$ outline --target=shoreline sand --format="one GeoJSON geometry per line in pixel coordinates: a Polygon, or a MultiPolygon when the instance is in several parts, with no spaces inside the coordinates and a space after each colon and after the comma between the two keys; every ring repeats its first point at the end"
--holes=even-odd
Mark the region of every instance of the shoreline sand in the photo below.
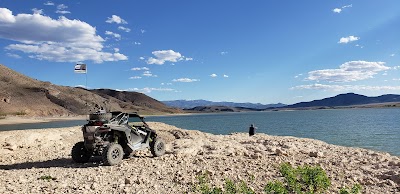
{"type": "Polygon", "coordinates": [[[83,115],[81,116],[62,117],[24,117],[12,116],[8,116],[2,119],[0,119],[0,125],[22,124],[33,123],[42,123],[55,121],[72,120],[85,120],[87,117],[83,115]]]}
{"type": "Polygon", "coordinates": [[[326,172],[332,183],[330,190],[326,193],[336,193],[343,186],[351,187],[355,183],[361,184],[363,188],[362,193],[393,193],[400,192],[400,158],[387,153],[358,148],[346,147],[333,145],[317,140],[302,138],[275,136],[264,134],[257,134],[251,137],[244,133],[236,133],[229,135],[214,135],[193,130],[186,130],[162,123],[148,122],[167,143],[167,151],[164,156],[153,158],[148,151],[139,151],[132,157],[125,160],[118,166],[103,166],[99,158],[94,158],[87,164],[77,164],[72,161],[70,154],[72,146],[77,142],[82,140],[82,134],[79,126],[74,127],[51,129],[33,129],[21,131],[8,131],[0,132],[0,181],[4,184],[0,189],[0,193],[182,193],[186,192],[193,193],[192,187],[198,183],[197,176],[208,172],[211,183],[217,186],[222,186],[226,177],[235,181],[244,181],[258,193],[262,193],[263,186],[269,181],[282,180],[278,170],[279,163],[288,162],[294,166],[305,165],[320,165],[326,172]],[[41,180],[40,176],[52,176],[54,180],[41,180]]]}

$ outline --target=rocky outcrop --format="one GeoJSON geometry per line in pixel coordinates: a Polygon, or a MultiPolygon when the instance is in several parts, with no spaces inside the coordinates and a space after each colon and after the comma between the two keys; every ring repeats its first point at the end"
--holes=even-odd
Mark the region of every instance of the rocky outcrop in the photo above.
{"type": "Polygon", "coordinates": [[[197,184],[197,176],[207,172],[213,185],[222,186],[226,177],[238,181],[243,180],[258,193],[262,193],[263,186],[269,181],[281,179],[278,169],[280,163],[288,162],[294,166],[307,164],[312,165],[320,165],[327,173],[332,182],[329,193],[336,193],[343,186],[351,186],[355,183],[360,183],[363,188],[363,193],[391,193],[400,192],[400,158],[389,154],[370,150],[337,146],[313,139],[273,136],[260,134],[250,137],[242,132],[229,135],[214,135],[191,130],[185,130],[161,123],[149,123],[167,143],[167,151],[164,156],[153,158],[148,151],[137,152],[132,158],[124,160],[120,166],[103,166],[99,158],[93,158],[88,164],[77,164],[72,162],[70,151],[73,145],[82,139],[80,127],[0,132],[0,180],[3,184],[0,188],[0,193],[187,193],[193,193],[193,186],[197,184]]]}
{"type": "Polygon", "coordinates": [[[7,94],[4,94],[0,93],[0,103],[8,103],[9,104],[11,100],[11,96],[7,94]]]}

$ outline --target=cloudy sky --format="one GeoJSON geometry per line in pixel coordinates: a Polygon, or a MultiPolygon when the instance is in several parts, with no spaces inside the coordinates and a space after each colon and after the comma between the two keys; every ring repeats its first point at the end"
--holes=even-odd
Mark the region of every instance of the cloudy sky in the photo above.
{"type": "Polygon", "coordinates": [[[115,1],[44,1],[0,0],[0,63],[36,79],[67,86],[86,86],[86,74],[76,74],[73,70],[76,63],[84,63],[88,65],[87,88],[109,88],[118,90],[142,92],[158,100],[199,99],[222,101],[273,103],[293,103],[329,97],[337,94],[351,92],[372,96],[390,93],[400,94],[400,1],[392,0],[292,1],[236,1],[226,0],[182,1],[127,0],[115,1]]]}

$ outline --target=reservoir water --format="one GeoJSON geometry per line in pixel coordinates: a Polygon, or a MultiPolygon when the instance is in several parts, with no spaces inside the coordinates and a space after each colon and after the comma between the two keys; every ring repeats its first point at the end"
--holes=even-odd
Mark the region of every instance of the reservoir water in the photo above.
{"type": "MultiPolygon", "coordinates": [[[[227,134],[235,132],[243,132],[247,133],[250,124],[254,124],[257,128],[256,133],[265,133],[270,135],[287,136],[310,138],[321,140],[331,144],[364,148],[381,151],[388,152],[393,155],[400,156],[400,109],[396,108],[380,109],[349,109],[327,110],[276,111],[264,112],[229,113],[207,114],[202,114],[171,116],[150,116],[146,117],[146,121],[162,122],[182,128],[192,130],[198,130],[214,134],[227,134]]],[[[24,124],[12,125],[0,125],[0,131],[9,130],[35,129],[65,127],[81,125],[87,122],[83,120],[76,121],[61,121],[45,123],[24,124]]]]}
{"type": "Polygon", "coordinates": [[[400,156],[400,109],[394,108],[380,109],[347,109],[325,110],[276,111],[270,112],[257,112],[235,113],[213,114],[203,114],[176,116],[166,116],[148,117],[146,121],[153,121],[162,122],[186,129],[198,130],[214,134],[227,134],[235,132],[248,132],[249,124],[255,124],[257,133],[265,133],[270,135],[287,136],[310,138],[321,140],[331,144],[365,148],[375,150],[388,152],[394,155],[400,156]]]}

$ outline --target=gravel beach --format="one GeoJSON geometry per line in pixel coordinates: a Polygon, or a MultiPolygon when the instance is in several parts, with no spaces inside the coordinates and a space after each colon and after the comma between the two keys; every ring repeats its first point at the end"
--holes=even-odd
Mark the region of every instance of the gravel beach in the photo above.
{"type": "Polygon", "coordinates": [[[279,165],[284,162],[288,162],[294,166],[306,164],[319,165],[325,170],[332,183],[328,193],[337,193],[340,188],[344,186],[350,187],[357,182],[363,186],[362,193],[400,193],[400,158],[386,153],[363,149],[332,145],[321,141],[310,139],[257,134],[251,137],[244,133],[238,133],[227,135],[214,135],[192,130],[186,130],[162,123],[150,122],[150,127],[154,128],[167,143],[167,153],[161,157],[153,158],[149,151],[141,151],[134,154],[131,158],[123,160],[122,164],[115,166],[104,166],[99,158],[92,158],[88,164],[78,164],[73,162],[70,154],[72,146],[77,142],[83,140],[80,127],[8,131],[0,132],[0,193],[188,193],[194,193],[193,188],[198,182],[197,177],[202,174],[208,173],[212,184],[222,187],[226,178],[245,182],[258,193],[262,193],[264,185],[269,181],[282,180],[279,171],[279,165]],[[42,180],[41,178],[48,176],[49,180],[42,180]]]}

